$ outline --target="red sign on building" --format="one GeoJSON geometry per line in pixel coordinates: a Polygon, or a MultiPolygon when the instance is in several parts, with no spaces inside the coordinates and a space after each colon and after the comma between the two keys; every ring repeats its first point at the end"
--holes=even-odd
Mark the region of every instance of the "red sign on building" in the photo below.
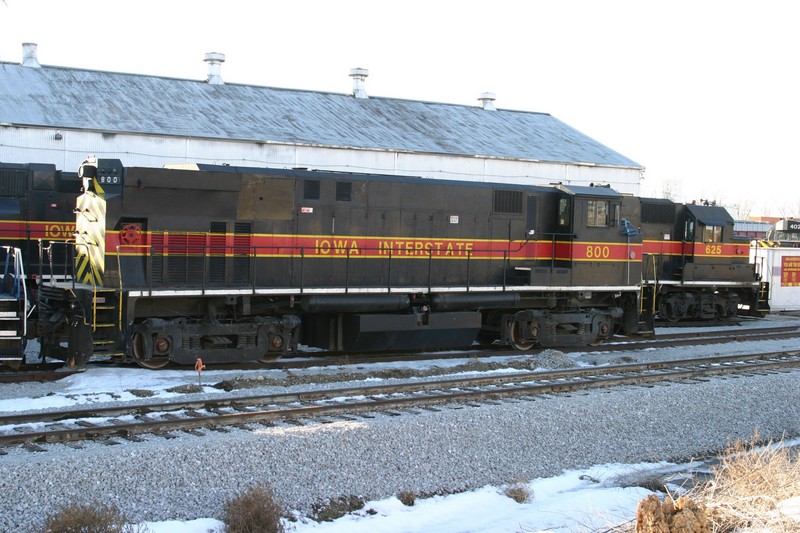
{"type": "Polygon", "coordinates": [[[782,256],[781,275],[781,286],[800,286],[800,256],[782,256]]]}

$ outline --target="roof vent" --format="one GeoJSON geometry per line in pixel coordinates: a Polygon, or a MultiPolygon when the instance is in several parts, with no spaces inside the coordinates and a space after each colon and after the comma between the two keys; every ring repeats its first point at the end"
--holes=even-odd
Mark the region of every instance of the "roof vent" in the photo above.
{"type": "Polygon", "coordinates": [[[212,52],[205,54],[204,60],[208,65],[208,75],[207,84],[221,85],[224,84],[221,75],[221,65],[225,60],[225,55],[221,53],[212,52]]]}
{"type": "Polygon", "coordinates": [[[495,93],[485,92],[480,95],[478,99],[482,104],[482,109],[492,111],[497,110],[494,104],[494,100],[497,99],[495,93]]]}
{"type": "Polygon", "coordinates": [[[357,98],[364,99],[368,98],[365,88],[365,81],[369,74],[368,69],[358,68],[352,68],[349,75],[353,78],[353,95],[357,98]]]}
{"type": "Polygon", "coordinates": [[[22,45],[23,51],[22,66],[26,67],[35,68],[42,68],[38,60],[37,55],[38,45],[35,43],[23,43],[22,45]]]}

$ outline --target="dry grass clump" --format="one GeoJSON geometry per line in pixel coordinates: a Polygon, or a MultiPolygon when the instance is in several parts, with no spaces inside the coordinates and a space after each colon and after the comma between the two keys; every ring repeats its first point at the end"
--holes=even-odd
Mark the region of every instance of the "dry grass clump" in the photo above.
{"type": "Polygon", "coordinates": [[[333,521],[355,511],[362,509],[365,505],[365,501],[362,497],[351,495],[329,499],[322,502],[318,502],[312,505],[311,518],[316,521],[321,522],[333,521]]]}
{"type": "Polygon", "coordinates": [[[712,468],[713,477],[707,482],[691,489],[688,493],[689,497],[704,504],[712,532],[725,533],[744,528],[773,531],[800,531],[800,524],[781,513],[778,505],[781,501],[800,496],[800,464],[791,449],[771,441],[760,447],[757,433],[748,444],[738,441],[729,447],[721,458],[720,464],[712,468]]]}
{"type": "Polygon", "coordinates": [[[99,505],[70,503],[59,507],[57,511],[47,517],[43,533],[143,533],[147,530],[141,526],[128,524],[128,520],[115,505],[99,505]]]}
{"type": "Polygon", "coordinates": [[[504,488],[504,494],[516,502],[522,504],[531,501],[533,495],[527,485],[523,483],[515,483],[504,488]]]}
{"type": "Polygon", "coordinates": [[[281,521],[282,507],[277,500],[271,487],[264,485],[254,485],[248,487],[241,493],[226,501],[224,507],[224,514],[223,521],[226,526],[225,533],[283,533],[285,529],[281,521]]]}
{"type": "Polygon", "coordinates": [[[400,491],[397,495],[398,500],[404,505],[409,507],[414,505],[417,497],[415,492],[411,490],[406,489],[400,491]]]}

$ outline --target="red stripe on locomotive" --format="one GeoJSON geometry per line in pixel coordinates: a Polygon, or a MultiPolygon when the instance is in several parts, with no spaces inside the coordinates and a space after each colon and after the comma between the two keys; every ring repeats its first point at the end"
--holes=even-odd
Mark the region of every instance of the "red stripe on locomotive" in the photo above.
{"type": "Polygon", "coordinates": [[[107,249],[125,255],[140,255],[148,253],[151,248],[160,255],[202,255],[225,256],[245,255],[263,257],[290,257],[303,255],[309,257],[325,257],[425,259],[485,259],[542,260],[631,262],[640,261],[642,256],[642,245],[637,243],[570,242],[478,240],[348,236],[294,235],[174,233],[143,232],[132,237],[131,232],[107,232],[107,249]]]}

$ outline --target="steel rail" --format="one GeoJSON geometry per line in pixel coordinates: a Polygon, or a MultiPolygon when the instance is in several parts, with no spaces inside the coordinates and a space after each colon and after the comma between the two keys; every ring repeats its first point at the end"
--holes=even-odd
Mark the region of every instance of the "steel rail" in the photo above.
{"type": "MultiPolygon", "coordinates": [[[[361,387],[233,398],[191,401],[74,411],[79,427],[30,432],[14,432],[0,435],[0,446],[8,447],[16,444],[65,442],[103,437],[131,437],[135,435],[180,430],[186,431],[223,426],[237,426],[255,423],[263,424],[280,419],[314,417],[364,411],[382,411],[394,408],[505,398],[520,395],[533,396],[630,385],[640,385],[658,382],[694,379],[736,372],[767,372],[800,366],[800,352],[774,352],[766,354],[753,354],[650,363],[618,365],[588,369],[574,369],[453,379],[401,385],[361,387]],[[272,405],[319,401],[348,397],[373,397],[368,401],[339,401],[335,403],[222,413],[217,411],[225,408],[242,409],[256,405],[272,405]],[[139,421],[99,426],[83,418],[128,415],[143,412],[139,421]],[[170,411],[186,410],[193,414],[180,419],[170,411]],[[165,413],[165,420],[152,420],[148,414],[165,413]],[[218,412],[210,415],[196,413],[197,408],[218,412]],[[411,396],[373,398],[377,395],[402,394],[411,396]],[[497,387],[476,390],[472,387],[497,387]]],[[[0,424],[25,423],[48,420],[61,421],[67,412],[56,412],[48,414],[16,415],[0,418],[0,424]]]]}

